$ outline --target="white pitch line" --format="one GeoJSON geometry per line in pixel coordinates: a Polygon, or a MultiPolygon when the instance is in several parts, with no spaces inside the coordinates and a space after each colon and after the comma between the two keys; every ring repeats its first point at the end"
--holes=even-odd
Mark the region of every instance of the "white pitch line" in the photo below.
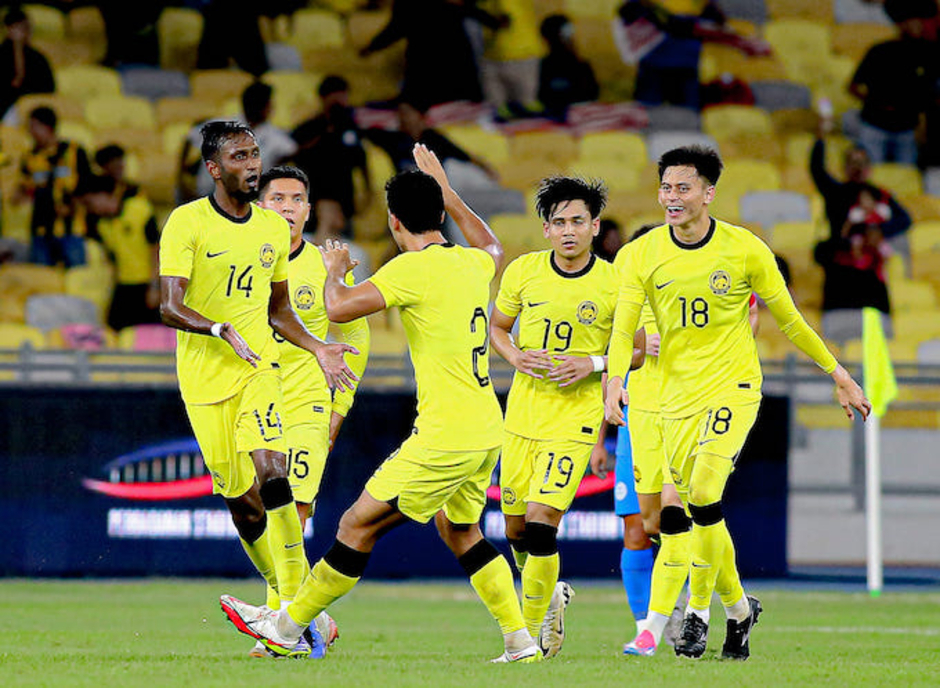
{"type": "Polygon", "coordinates": [[[776,626],[763,629],[763,632],[794,633],[813,633],[838,634],[882,634],[928,636],[940,636],[940,628],[909,628],[861,626],[853,627],[832,627],[828,626],[816,627],[811,626],[789,627],[776,626]]]}

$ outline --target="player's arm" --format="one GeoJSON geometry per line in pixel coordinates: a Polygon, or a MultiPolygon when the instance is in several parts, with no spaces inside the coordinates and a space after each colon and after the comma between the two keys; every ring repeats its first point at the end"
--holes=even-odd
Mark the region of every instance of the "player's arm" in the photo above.
{"type": "MultiPolygon", "coordinates": [[[[592,449],[589,465],[592,473],[598,478],[603,479],[607,476],[610,462],[610,458],[605,445],[606,434],[609,426],[606,420],[602,420],[601,425],[599,429],[597,441],[592,449]]],[[[606,383],[606,374],[602,378],[602,383],[606,383]]]]}
{"type": "Polygon", "coordinates": [[[755,266],[750,276],[752,283],[772,314],[778,326],[793,344],[807,355],[822,369],[831,376],[836,386],[836,391],[839,402],[850,419],[854,419],[853,408],[866,419],[871,409],[871,404],[861,388],[835,358],[818,335],[807,323],[796,307],[770,252],[767,248],[755,256],[755,266]]]}
{"type": "Polygon", "coordinates": [[[346,323],[386,309],[385,298],[376,286],[368,281],[351,286],[345,283],[346,274],[359,263],[350,258],[347,244],[327,240],[324,247],[319,247],[327,270],[327,275],[324,285],[324,303],[328,318],[335,323],[346,323]]]}
{"type": "Polygon", "coordinates": [[[323,370],[327,383],[331,389],[351,389],[358,378],[350,369],[344,359],[345,352],[358,353],[356,348],[344,343],[329,344],[309,332],[290,304],[288,281],[271,282],[271,294],[268,307],[268,318],[271,328],[289,342],[314,354],[323,370]]]}
{"type": "Polygon", "coordinates": [[[446,211],[457,225],[470,246],[484,250],[491,255],[498,271],[502,265],[504,256],[502,244],[486,223],[468,207],[450,185],[446,174],[435,153],[422,144],[414,144],[414,158],[419,169],[434,178],[441,187],[446,211]]]}
{"type": "Polygon", "coordinates": [[[490,339],[493,349],[519,372],[541,380],[544,372],[552,367],[552,362],[546,350],[523,350],[518,347],[511,333],[517,317],[507,315],[494,306],[492,313],[490,325],[490,339]]]}

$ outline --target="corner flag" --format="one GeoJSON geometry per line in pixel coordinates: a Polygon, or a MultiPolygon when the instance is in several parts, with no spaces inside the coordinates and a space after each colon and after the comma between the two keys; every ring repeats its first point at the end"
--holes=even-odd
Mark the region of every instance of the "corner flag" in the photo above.
{"type": "Polygon", "coordinates": [[[872,404],[872,410],[875,415],[880,417],[884,415],[890,402],[897,398],[898,389],[882,325],[881,312],[874,308],[863,308],[863,335],[862,339],[863,357],[863,377],[865,392],[872,404]]]}

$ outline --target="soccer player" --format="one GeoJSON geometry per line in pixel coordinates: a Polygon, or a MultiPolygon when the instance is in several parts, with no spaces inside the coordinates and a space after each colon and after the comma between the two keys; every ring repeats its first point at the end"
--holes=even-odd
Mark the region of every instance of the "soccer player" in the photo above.
{"type": "MultiPolygon", "coordinates": [[[[343,389],[333,396],[315,356],[271,332],[280,347],[280,368],[285,416],[283,426],[287,444],[288,477],[300,519],[301,529],[312,515],[328,453],[353,402],[354,390],[343,389]]],[[[259,181],[259,206],[276,212],[288,222],[291,240],[288,269],[291,305],[313,336],[326,339],[329,323],[322,297],[326,270],[320,251],[303,240],[303,231],[310,214],[309,182],[305,173],[296,167],[279,166],[264,172],[259,181]]],[[[360,378],[367,362],[370,339],[368,323],[364,318],[338,325],[343,341],[357,348],[360,353],[349,358],[349,367],[360,378]]],[[[338,635],[336,624],[324,611],[316,618],[316,628],[327,647],[338,635]]],[[[281,608],[277,590],[267,586],[267,607],[274,609],[281,608]]],[[[270,657],[266,648],[258,642],[249,655],[255,657],[270,657]]],[[[314,642],[312,651],[316,653],[325,648],[314,642]]],[[[305,569],[310,569],[305,557],[305,569]]]]}
{"type": "Polygon", "coordinates": [[[419,413],[410,437],[372,475],[358,499],[342,517],[334,544],[308,575],[292,604],[280,613],[252,606],[225,594],[220,600],[224,611],[240,631],[258,639],[280,655],[290,651],[303,630],[318,613],[351,590],[362,575],[374,545],[385,532],[409,520],[424,524],[433,518],[444,542],[455,554],[477,592],[503,632],[505,651],[496,662],[532,662],[543,658],[538,646],[526,629],[508,562],[482,535],[479,523],[502,438],[502,415],[489,376],[487,310],[490,283],[504,255],[499,241],[452,189],[436,156],[420,143],[413,150],[419,170],[397,174],[386,186],[390,232],[402,252],[365,282],[349,288],[343,277],[354,266],[345,247],[329,241],[324,253],[328,274],[324,294],[329,318],[340,323],[396,306],[400,309],[415,371],[419,413]],[[449,244],[441,232],[445,209],[460,228],[471,249],[449,244]]]}
{"type": "Polygon", "coordinates": [[[207,124],[203,129],[202,155],[216,188],[211,195],[176,208],[167,221],[160,241],[161,315],[164,323],[178,330],[177,369],[182,397],[216,493],[224,497],[246,552],[266,581],[286,600],[293,598],[305,571],[301,527],[288,478],[282,422],[283,406],[278,368],[278,347],[270,331],[315,354],[330,387],[351,388],[356,378],[343,360],[344,352],[358,353],[349,344],[327,344],[309,333],[291,307],[288,286],[289,226],[277,213],[253,206],[261,173],[260,151],[251,130],[242,124],[224,121],[207,124]]]}
{"type": "Polygon", "coordinates": [[[517,370],[508,396],[500,474],[501,505],[515,561],[522,574],[523,613],[529,633],[538,638],[544,656],[552,657],[560,651],[564,638],[564,609],[573,594],[570,584],[559,580],[558,528],[575,495],[597,441],[602,417],[602,380],[617,294],[615,268],[592,253],[592,241],[599,231],[599,216],[606,202],[606,190],[601,183],[559,176],[542,180],[535,207],[543,222],[543,232],[553,249],[528,253],[511,262],[503,275],[490,326],[493,348],[517,370]],[[519,321],[518,341],[510,334],[519,321]]]}
{"type": "Polygon", "coordinates": [[[621,403],[629,401],[622,387],[642,306],[648,300],[661,336],[659,363],[662,375],[660,395],[666,463],[674,488],[663,485],[661,522],[662,546],[654,572],[649,616],[637,644],[652,655],[688,571],[691,595],[676,648],[677,655],[698,658],[705,652],[712,592],[717,590],[727,614],[727,633],[722,653],[724,658],[747,659],[750,633],[762,609],[757,599],[744,593],[734,562],[734,549],[722,513],[720,497],[759,408],[762,377],[755,341],[749,326],[748,305],[753,292],[762,298],[786,336],[834,379],[838,399],[850,419],[854,408],[866,418],[871,406],[862,391],[796,309],[769,248],[748,230],[711,218],[708,211],[723,164],[713,149],[693,146],[667,151],[659,161],[659,201],[665,212],[666,223],[623,248],[620,290],[611,345],[606,415],[609,422],[624,425],[621,403]]]}

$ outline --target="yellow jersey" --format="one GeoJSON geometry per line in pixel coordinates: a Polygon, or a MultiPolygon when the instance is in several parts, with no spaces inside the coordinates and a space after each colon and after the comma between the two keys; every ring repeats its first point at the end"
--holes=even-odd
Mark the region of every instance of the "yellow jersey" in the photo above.
{"type": "Polygon", "coordinates": [[[176,208],[167,220],[160,241],[160,276],[187,278],[188,282],[183,304],[209,319],[218,322],[231,322],[250,348],[261,357],[256,368],[236,355],[231,346],[220,338],[178,330],[177,369],[182,397],[188,404],[211,404],[230,398],[257,372],[278,367],[278,346],[272,337],[267,317],[272,283],[287,280],[290,234],[287,222],[275,212],[252,205],[246,218],[234,218],[228,215],[208,196],[176,208]]]}
{"type": "Polygon", "coordinates": [[[838,363],[796,309],[769,248],[748,230],[713,219],[705,236],[695,244],[679,243],[669,225],[659,226],[621,249],[621,284],[611,348],[610,374],[623,376],[628,368],[634,334],[644,302],[648,300],[662,338],[659,359],[662,377],[660,403],[665,418],[684,418],[692,415],[718,401],[759,402],[762,376],[756,345],[749,323],[748,309],[752,291],[764,299],[785,335],[829,373],[838,363]]]}
{"type": "MultiPolygon", "coordinates": [[[[609,343],[618,290],[617,274],[614,266],[592,255],[586,267],[575,273],[565,273],[556,266],[551,249],[523,255],[508,265],[504,273],[495,306],[507,316],[519,318],[517,346],[522,350],[546,349],[549,353],[579,356],[604,355],[609,343]]],[[[572,385],[563,388],[548,378],[538,379],[517,371],[514,376],[507,403],[505,430],[535,440],[564,439],[594,443],[603,417],[602,373],[594,373],[572,385]]]]}
{"type": "Polygon", "coordinates": [[[489,254],[479,249],[448,244],[431,244],[422,250],[405,252],[392,259],[369,279],[383,296],[387,307],[399,307],[415,373],[418,402],[413,434],[423,447],[442,451],[473,451],[494,448],[502,444],[502,413],[489,377],[488,320],[489,284],[495,273],[495,263],[489,254]]]}
{"type": "Polygon", "coordinates": [[[96,229],[104,244],[113,257],[116,269],[116,280],[118,284],[148,284],[152,278],[152,264],[153,246],[159,242],[159,233],[154,216],[154,209],[147,198],[138,193],[123,199],[120,213],[114,217],[103,217],[98,220],[96,229]]]}
{"type": "MultiPolygon", "coordinates": [[[[315,355],[292,344],[272,330],[272,335],[279,344],[280,353],[279,358],[283,395],[286,409],[296,408],[295,400],[302,400],[308,404],[324,406],[345,416],[352,404],[355,391],[344,390],[337,393],[331,402],[331,391],[315,355]]],[[[288,280],[292,307],[312,335],[326,340],[330,325],[323,300],[323,293],[327,272],[320,250],[304,241],[289,255],[288,280]]],[[[351,370],[361,379],[367,361],[370,340],[368,323],[364,317],[339,325],[343,341],[356,347],[360,352],[357,356],[347,355],[346,360],[351,370]]],[[[351,285],[355,282],[350,272],[345,280],[351,285]]]]}

